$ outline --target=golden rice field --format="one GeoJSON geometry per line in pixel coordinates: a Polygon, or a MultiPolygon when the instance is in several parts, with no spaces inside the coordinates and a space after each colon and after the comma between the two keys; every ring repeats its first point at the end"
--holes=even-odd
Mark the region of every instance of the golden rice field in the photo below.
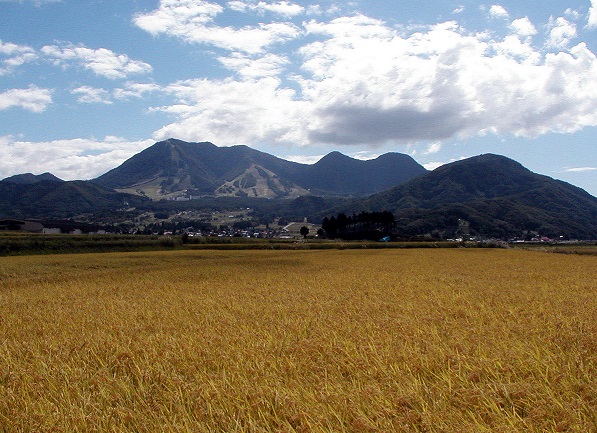
{"type": "Polygon", "coordinates": [[[222,251],[184,251],[14,257],[0,258],[0,432],[597,432],[597,257],[508,250],[428,249],[422,250],[222,251]]]}

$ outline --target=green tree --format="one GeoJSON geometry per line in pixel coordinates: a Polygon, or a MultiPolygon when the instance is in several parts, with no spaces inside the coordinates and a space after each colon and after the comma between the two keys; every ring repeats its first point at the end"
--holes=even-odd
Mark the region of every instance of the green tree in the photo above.
{"type": "Polygon", "coordinates": [[[305,238],[306,238],[310,231],[308,227],[306,226],[302,226],[300,230],[300,234],[305,238]]]}

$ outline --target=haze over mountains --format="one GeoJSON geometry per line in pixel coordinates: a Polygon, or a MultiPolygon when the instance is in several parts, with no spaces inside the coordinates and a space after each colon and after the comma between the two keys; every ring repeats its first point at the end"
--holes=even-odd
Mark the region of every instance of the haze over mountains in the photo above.
{"type": "Polygon", "coordinates": [[[145,212],[174,206],[175,202],[162,199],[204,198],[175,206],[208,207],[225,200],[229,207],[249,206],[266,220],[276,215],[291,218],[308,218],[315,223],[338,212],[391,211],[396,217],[399,232],[408,236],[430,236],[445,238],[466,234],[473,236],[507,238],[539,235],[570,239],[597,239],[597,198],[570,184],[531,172],[515,161],[502,156],[486,154],[445,165],[429,173],[409,156],[396,153],[385,154],[374,160],[360,161],[334,151],[312,165],[294,163],[244,146],[218,147],[210,143],[191,143],[170,139],[156,144],[125,161],[122,165],[91,181],[64,182],[48,173],[37,176],[31,174],[17,175],[0,181],[0,217],[22,218],[59,216],[71,218],[83,213],[112,212],[124,208],[145,212]]]}

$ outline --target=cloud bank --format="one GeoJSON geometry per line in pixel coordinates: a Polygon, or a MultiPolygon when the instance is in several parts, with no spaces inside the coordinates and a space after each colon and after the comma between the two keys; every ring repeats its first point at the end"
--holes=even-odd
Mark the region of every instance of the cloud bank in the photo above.
{"type": "MultiPolygon", "coordinates": [[[[365,145],[438,141],[491,134],[522,137],[533,137],[552,132],[575,132],[587,126],[597,125],[597,58],[585,43],[577,41],[576,26],[562,17],[550,19],[542,36],[528,17],[511,19],[507,10],[494,4],[489,11],[491,16],[505,21],[501,35],[495,32],[471,32],[452,21],[412,29],[395,27],[364,15],[342,16],[328,21],[308,20],[299,26],[285,22],[271,22],[277,28],[294,29],[256,43],[239,37],[234,43],[222,43],[206,36],[216,29],[216,17],[224,12],[224,7],[207,2],[177,1],[183,8],[174,8],[174,2],[163,0],[158,10],[135,18],[136,25],[154,34],[167,34],[192,43],[211,44],[228,52],[217,56],[223,66],[237,75],[222,80],[188,79],[165,86],[160,90],[174,98],[174,103],[151,109],[171,114],[176,120],[155,132],[154,139],[177,137],[190,140],[212,140],[220,144],[258,143],[365,145]],[[291,36],[300,46],[291,54],[283,49],[260,53],[274,42],[283,43],[291,36]],[[536,42],[541,35],[544,42],[536,42]]],[[[235,10],[260,9],[260,3],[230,2],[235,10]]],[[[218,29],[225,34],[231,29],[223,27],[218,29]]],[[[256,30],[244,27],[241,32],[256,30]]]]}
{"type": "Polygon", "coordinates": [[[58,140],[43,142],[33,142],[21,141],[9,136],[0,136],[0,151],[3,156],[3,163],[0,167],[0,180],[13,174],[32,172],[38,174],[48,171],[64,180],[88,179],[96,177],[119,165],[125,160],[152,144],[152,140],[138,141],[130,141],[117,137],[106,137],[102,140],[85,139],[58,140]]]}

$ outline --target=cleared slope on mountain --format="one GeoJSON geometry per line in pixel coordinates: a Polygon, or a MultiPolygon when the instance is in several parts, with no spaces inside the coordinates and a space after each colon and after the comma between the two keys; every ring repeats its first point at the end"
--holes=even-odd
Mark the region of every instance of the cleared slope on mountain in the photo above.
{"type": "Polygon", "coordinates": [[[296,197],[309,194],[334,195],[364,195],[376,193],[427,171],[407,155],[394,153],[383,155],[372,161],[363,161],[354,159],[334,151],[313,165],[291,162],[245,146],[219,147],[211,143],[190,143],[173,139],[158,143],[132,157],[120,166],[97,178],[95,182],[107,187],[144,195],[156,199],[175,195],[185,191],[192,195],[212,195],[243,196],[271,198],[278,197],[296,197]]]}

